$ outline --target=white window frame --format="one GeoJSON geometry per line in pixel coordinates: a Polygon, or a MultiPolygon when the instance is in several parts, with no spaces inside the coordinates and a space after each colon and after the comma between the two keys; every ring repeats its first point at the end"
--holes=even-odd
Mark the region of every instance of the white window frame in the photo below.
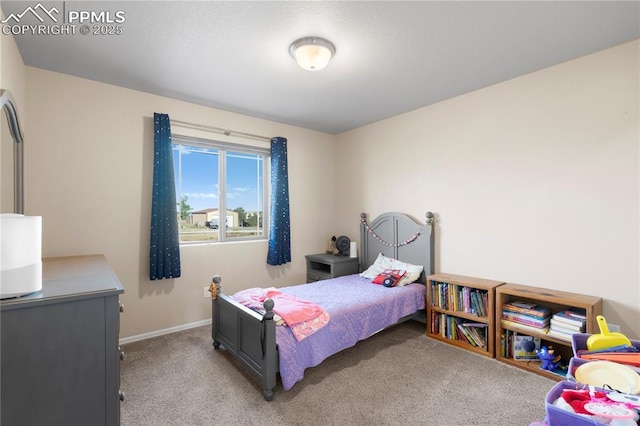
{"type": "MultiPolygon", "coordinates": [[[[255,142],[246,144],[235,142],[231,142],[177,134],[172,133],[172,144],[213,149],[218,150],[218,202],[218,240],[212,240],[180,241],[180,245],[211,244],[258,240],[256,241],[268,240],[268,236],[270,205],[270,159],[271,155],[270,148],[256,146],[255,142]],[[262,235],[257,235],[241,237],[228,237],[226,227],[219,224],[226,223],[226,155],[228,151],[263,156],[262,185],[263,196],[262,201],[262,235]]],[[[182,172],[178,163],[173,166],[179,170],[178,179],[182,179],[182,172]]],[[[176,190],[178,195],[176,202],[180,204],[181,196],[181,188],[176,190]]]]}

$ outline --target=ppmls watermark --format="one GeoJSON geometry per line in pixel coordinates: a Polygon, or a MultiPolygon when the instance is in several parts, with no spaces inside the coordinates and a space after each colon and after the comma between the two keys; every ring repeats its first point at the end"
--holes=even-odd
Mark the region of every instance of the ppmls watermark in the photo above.
{"type": "Polygon", "coordinates": [[[2,33],[6,35],[74,35],[78,34],[85,35],[120,35],[123,31],[122,24],[126,21],[125,12],[121,10],[85,10],[67,9],[67,1],[63,2],[46,2],[47,4],[56,3],[47,8],[40,1],[34,6],[29,5],[19,13],[10,13],[4,20],[0,21],[2,25],[2,33]]]}

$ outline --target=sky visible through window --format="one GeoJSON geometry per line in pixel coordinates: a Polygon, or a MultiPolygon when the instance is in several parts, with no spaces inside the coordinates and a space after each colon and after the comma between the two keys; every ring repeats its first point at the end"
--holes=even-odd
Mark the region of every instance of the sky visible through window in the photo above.
{"type": "MultiPolygon", "coordinates": [[[[176,179],[176,198],[179,203],[180,198],[186,196],[191,212],[205,209],[218,208],[218,150],[191,146],[173,145],[174,171],[176,179]]],[[[226,156],[226,209],[231,210],[241,207],[247,212],[261,211],[262,195],[258,188],[262,188],[262,175],[263,161],[259,155],[227,151],[226,156]]]]}

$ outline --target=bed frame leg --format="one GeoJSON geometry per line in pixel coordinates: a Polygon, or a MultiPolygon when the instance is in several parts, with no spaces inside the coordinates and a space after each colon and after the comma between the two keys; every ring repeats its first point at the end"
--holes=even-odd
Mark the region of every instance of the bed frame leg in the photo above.
{"type": "Polygon", "coordinates": [[[263,392],[263,395],[266,401],[271,401],[273,400],[275,396],[275,392],[274,389],[269,390],[265,389],[263,392]]]}
{"type": "Polygon", "coordinates": [[[218,310],[218,301],[217,296],[221,290],[221,275],[215,275],[212,279],[210,286],[210,290],[212,297],[212,334],[213,346],[216,350],[220,348],[220,343],[217,339],[217,328],[219,323],[219,319],[217,318],[218,310]]]}
{"type": "Polygon", "coordinates": [[[277,351],[275,325],[273,307],[274,309],[274,303],[272,299],[266,299],[263,304],[265,311],[263,318],[263,322],[264,332],[262,369],[263,387],[263,395],[265,400],[269,401],[273,400],[275,393],[277,366],[277,351]]]}

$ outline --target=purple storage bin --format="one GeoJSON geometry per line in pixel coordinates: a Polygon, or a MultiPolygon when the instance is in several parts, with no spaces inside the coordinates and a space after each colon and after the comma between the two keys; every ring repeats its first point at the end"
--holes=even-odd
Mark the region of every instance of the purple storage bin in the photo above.
{"type": "Polygon", "coordinates": [[[578,357],[578,350],[586,350],[587,348],[586,342],[588,338],[592,334],[584,333],[576,333],[572,335],[572,348],[574,357],[578,357]]]}
{"type": "MultiPolygon", "coordinates": [[[[572,335],[572,346],[574,357],[578,357],[578,350],[587,350],[587,343],[586,345],[587,340],[591,334],[587,333],[576,333],[572,335]]],[[[638,340],[629,339],[634,347],[640,348],[640,341],[638,340]]]]}
{"type": "MultiPolygon", "coordinates": [[[[575,376],[575,372],[577,368],[584,364],[593,361],[575,357],[572,357],[569,362],[566,379],[570,381],[576,382],[575,376]]],[[[630,366],[632,365],[625,365],[635,371],[640,375],[640,367],[630,366]]]]}
{"type": "Polygon", "coordinates": [[[580,366],[591,361],[575,357],[572,357],[570,360],[567,373],[567,380],[575,382],[575,370],[580,366]]]}
{"type": "Polygon", "coordinates": [[[576,389],[576,383],[565,381],[560,381],[548,392],[545,398],[545,410],[546,414],[545,421],[549,426],[569,426],[600,425],[605,426],[605,424],[597,421],[594,417],[578,414],[564,410],[553,405],[553,404],[561,395],[563,390],[568,389],[576,389]]]}
{"type": "MultiPolygon", "coordinates": [[[[572,335],[572,346],[574,357],[570,361],[567,377],[571,380],[575,380],[575,376],[574,373],[576,368],[585,363],[592,361],[583,359],[578,357],[578,351],[587,350],[587,346],[586,344],[588,337],[592,334],[582,333],[577,333],[572,335]]],[[[631,339],[629,339],[634,347],[640,349],[640,341],[631,339]]],[[[626,365],[634,370],[640,375],[640,367],[630,366],[632,365],[626,365]]]]}

